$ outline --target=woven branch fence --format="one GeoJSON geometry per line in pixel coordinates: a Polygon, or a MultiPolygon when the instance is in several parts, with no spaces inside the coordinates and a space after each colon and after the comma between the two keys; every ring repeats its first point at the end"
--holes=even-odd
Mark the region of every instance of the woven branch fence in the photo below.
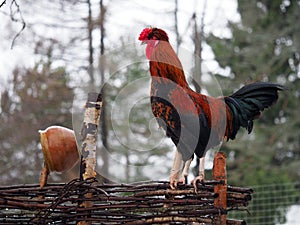
{"type": "MultiPolygon", "coordinates": [[[[80,177],[65,184],[47,184],[47,178],[52,169],[62,170],[59,161],[65,159],[63,156],[53,159],[46,154],[44,167],[42,171],[39,185],[24,185],[0,187],[0,224],[75,224],[79,225],[102,224],[123,224],[128,225],[151,224],[192,224],[236,225],[247,224],[242,220],[227,219],[227,212],[231,210],[246,210],[252,196],[253,190],[248,188],[233,187],[227,186],[226,167],[226,157],[224,153],[219,152],[215,155],[212,176],[214,180],[198,184],[197,190],[191,185],[179,185],[176,190],[171,190],[168,182],[157,181],[129,184],[100,184],[95,180],[96,150],[96,142],[97,130],[102,102],[102,97],[96,93],[90,93],[87,100],[82,132],[83,140],[81,152],[80,177]]],[[[58,152],[64,151],[65,147],[59,147],[58,152]]]]}
{"type": "MultiPolygon", "coordinates": [[[[91,178],[85,181],[73,180],[67,184],[49,184],[41,189],[39,185],[24,185],[18,186],[0,187],[0,224],[75,224],[81,221],[89,221],[95,224],[125,224],[129,225],[146,224],[187,224],[193,222],[208,224],[217,224],[217,218],[222,215],[226,215],[227,211],[232,210],[246,210],[251,199],[252,189],[227,186],[227,209],[222,209],[214,207],[214,200],[220,195],[214,192],[214,185],[222,185],[222,181],[207,181],[202,184],[198,184],[198,190],[196,194],[193,185],[179,185],[176,190],[170,190],[168,182],[152,182],[128,184],[105,184],[101,185],[91,178]],[[88,204],[83,207],[81,202],[92,202],[91,207],[88,204]],[[87,197],[87,193],[91,194],[87,197]]],[[[225,224],[246,224],[245,221],[227,219],[225,224]]]]}

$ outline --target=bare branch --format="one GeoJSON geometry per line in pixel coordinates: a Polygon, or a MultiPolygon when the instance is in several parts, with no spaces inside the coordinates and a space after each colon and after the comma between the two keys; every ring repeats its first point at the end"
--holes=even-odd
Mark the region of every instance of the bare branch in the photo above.
{"type": "Polygon", "coordinates": [[[5,0],[0,4],[0,9],[5,3],[6,5],[6,0],[5,0]]]}
{"type": "Polygon", "coordinates": [[[17,23],[21,23],[22,25],[21,29],[20,30],[15,36],[13,39],[11,46],[11,50],[12,49],[16,40],[20,35],[25,28],[26,26],[26,24],[21,11],[20,8],[20,7],[16,0],[13,0],[10,5],[10,16],[12,21],[17,23]],[[16,15],[19,15],[19,18],[16,17],[16,15]],[[14,7],[16,7],[16,9],[14,12],[14,7]]]}

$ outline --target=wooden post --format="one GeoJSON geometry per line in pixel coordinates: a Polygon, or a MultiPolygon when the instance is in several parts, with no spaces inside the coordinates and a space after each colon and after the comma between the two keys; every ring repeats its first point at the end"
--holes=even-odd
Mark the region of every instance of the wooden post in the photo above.
{"type": "MultiPolygon", "coordinates": [[[[85,107],[85,112],[84,119],[81,132],[82,138],[81,154],[80,173],[80,180],[85,180],[96,177],[96,170],[95,172],[96,164],[96,143],[99,123],[102,104],[102,99],[101,94],[95,93],[89,93],[87,101],[85,107]]],[[[92,207],[93,203],[90,201],[85,201],[80,204],[80,207],[92,207]]],[[[81,225],[89,225],[93,222],[89,221],[81,221],[76,224],[81,225]]],[[[90,193],[84,194],[85,198],[91,198],[92,194],[90,193]]]]}
{"type": "Polygon", "coordinates": [[[217,152],[215,155],[214,160],[213,169],[212,176],[213,174],[213,179],[218,181],[222,181],[222,184],[218,184],[214,186],[214,193],[218,193],[218,197],[214,199],[214,207],[220,210],[220,214],[215,217],[215,224],[218,225],[226,225],[226,218],[227,198],[227,185],[226,164],[226,157],[225,153],[221,152],[217,152]]]}
{"type": "Polygon", "coordinates": [[[80,180],[86,180],[90,178],[96,178],[95,166],[96,168],[96,144],[98,128],[100,116],[102,105],[102,99],[101,94],[95,93],[89,93],[87,101],[85,107],[86,108],[81,132],[82,138],[81,154],[80,175],[80,180]]]}

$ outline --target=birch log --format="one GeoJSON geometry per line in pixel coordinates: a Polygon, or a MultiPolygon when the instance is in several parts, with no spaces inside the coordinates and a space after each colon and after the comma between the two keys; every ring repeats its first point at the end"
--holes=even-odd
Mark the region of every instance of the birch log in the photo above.
{"type": "MultiPolygon", "coordinates": [[[[99,123],[102,104],[102,99],[101,94],[95,93],[89,93],[87,101],[85,106],[85,110],[84,119],[81,132],[82,138],[81,154],[80,175],[80,180],[86,180],[92,178],[96,178],[96,152],[98,128],[99,123]]],[[[93,223],[89,219],[89,215],[85,215],[83,219],[76,224],[79,225],[89,225],[93,223]]],[[[89,208],[93,206],[93,201],[85,201],[80,204],[80,207],[89,208]]],[[[83,195],[88,199],[92,197],[92,193],[87,193],[83,195]]]]}
{"type": "Polygon", "coordinates": [[[85,110],[84,119],[81,132],[82,138],[81,154],[80,175],[80,180],[86,180],[90,178],[96,178],[96,173],[95,169],[96,165],[96,145],[98,129],[99,122],[102,105],[102,99],[101,94],[95,93],[89,93],[87,101],[85,106],[85,110]]]}

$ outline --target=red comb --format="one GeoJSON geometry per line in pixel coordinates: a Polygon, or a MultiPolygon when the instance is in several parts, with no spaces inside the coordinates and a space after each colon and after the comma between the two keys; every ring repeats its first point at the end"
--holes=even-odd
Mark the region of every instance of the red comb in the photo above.
{"type": "Polygon", "coordinates": [[[152,29],[151,27],[148,27],[144,29],[143,30],[140,34],[139,39],[141,41],[147,40],[148,38],[149,33],[153,30],[152,29]]]}

